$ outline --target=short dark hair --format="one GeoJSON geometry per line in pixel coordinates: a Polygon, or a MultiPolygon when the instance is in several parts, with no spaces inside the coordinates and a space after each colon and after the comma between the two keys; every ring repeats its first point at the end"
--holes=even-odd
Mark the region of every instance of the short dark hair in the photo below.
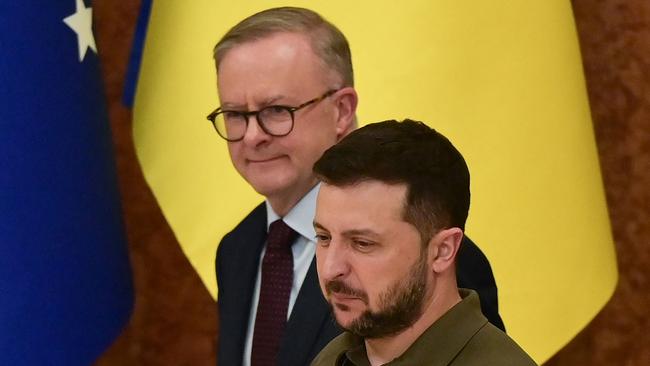
{"type": "Polygon", "coordinates": [[[376,180],[389,184],[405,184],[407,188],[407,196],[403,212],[404,220],[415,226],[426,244],[441,228],[458,227],[464,230],[470,203],[470,176],[465,160],[448,139],[422,122],[406,119],[401,122],[390,120],[367,125],[353,132],[325,152],[314,166],[314,171],[322,182],[335,186],[346,186],[370,180],[376,180]]]}

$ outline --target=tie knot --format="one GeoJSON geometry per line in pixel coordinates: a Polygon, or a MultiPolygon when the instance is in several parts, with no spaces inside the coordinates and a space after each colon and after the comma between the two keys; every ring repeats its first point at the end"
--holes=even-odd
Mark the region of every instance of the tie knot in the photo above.
{"type": "Polygon", "coordinates": [[[283,220],[280,219],[273,222],[270,226],[267,240],[267,244],[269,248],[290,248],[294,241],[297,234],[294,230],[287,225],[283,220]]]}

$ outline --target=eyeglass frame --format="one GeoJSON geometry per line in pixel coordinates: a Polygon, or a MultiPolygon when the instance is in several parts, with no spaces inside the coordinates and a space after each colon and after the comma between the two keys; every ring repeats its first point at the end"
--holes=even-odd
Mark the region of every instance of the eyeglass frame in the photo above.
{"type": "Polygon", "coordinates": [[[294,113],[299,110],[308,106],[319,102],[333,95],[342,89],[331,89],[322,95],[320,96],[305,102],[295,107],[284,105],[268,105],[261,109],[253,111],[222,110],[222,107],[219,107],[209,114],[206,118],[213,123],[212,124],[219,136],[229,142],[237,142],[244,139],[249,122],[249,117],[254,115],[258,124],[263,131],[267,134],[274,137],[281,137],[289,135],[292,131],[295,125],[295,118],[294,113]],[[260,112],[270,108],[282,108],[289,112],[291,119],[291,127],[286,133],[280,134],[274,134],[269,131],[260,117],[260,112]],[[244,117],[246,122],[246,128],[243,135],[237,139],[230,139],[223,135],[222,134],[217,127],[216,122],[217,116],[227,112],[236,113],[244,117]]]}

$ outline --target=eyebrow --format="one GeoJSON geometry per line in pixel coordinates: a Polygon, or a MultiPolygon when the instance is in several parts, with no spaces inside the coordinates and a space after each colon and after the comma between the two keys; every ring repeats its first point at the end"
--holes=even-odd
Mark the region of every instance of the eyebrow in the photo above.
{"type": "Polygon", "coordinates": [[[313,225],[315,229],[319,229],[327,231],[327,230],[324,226],[320,224],[316,221],[314,219],[313,224],[313,225]]]}
{"type": "MultiPolygon", "coordinates": [[[[256,103],[263,108],[269,106],[273,104],[282,99],[287,98],[285,95],[280,94],[278,95],[272,96],[264,100],[260,103],[256,103]]],[[[242,104],[232,103],[226,102],[219,107],[223,110],[247,110],[246,105],[242,104]]]]}
{"type": "Polygon", "coordinates": [[[366,236],[375,237],[379,236],[377,232],[369,229],[350,229],[352,230],[347,230],[343,232],[344,237],[345,236],[350,236],[361,235],[366,236]]]}
{"type": "MultiPolygon", "coordinates": [[[[369,229],[351,229],[343,232],[343,235],[349,237],[349,236],[360,235],[364,235],[374,237],[378,237],[379,235],[376,231],[369,229]]],[[[328,231],[325,227],[316,221],[314,221],[313,224],[314,228],[317,229],[328,231]]]]}

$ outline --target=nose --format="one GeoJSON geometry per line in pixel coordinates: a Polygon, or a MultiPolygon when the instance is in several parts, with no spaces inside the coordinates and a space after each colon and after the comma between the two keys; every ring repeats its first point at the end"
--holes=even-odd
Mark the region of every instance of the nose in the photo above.
{"type": "Polygon", "coordinates": [[[319,277],[326,281],[345,278],[350,273],[350,267],[344,247],[336,244],[333,240],[326,246],[318,246],[316,251],[317,261],[317,269],[319,277]]]}
{"type": "Polygon", "coordinates": [[[246,129],[243,141],[246,144],[253,147],[261,144],[271,139],[271,136],[264,131],[261,127],[255,115],[251,115],[247,117],[248,119],[246,129]]]}

